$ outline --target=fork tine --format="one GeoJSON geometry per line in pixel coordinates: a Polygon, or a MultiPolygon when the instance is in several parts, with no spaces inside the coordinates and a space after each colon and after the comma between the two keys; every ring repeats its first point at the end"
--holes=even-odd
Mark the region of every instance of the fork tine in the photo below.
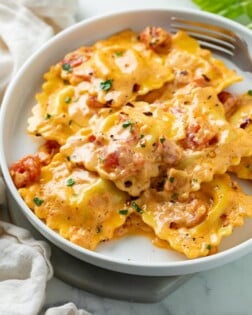
{"type": "Polygon", "coordinates": [[[228,56],[232,57],[234,56],[234,51],[228,50],[225,48],[219,45],[214,44],[204,41],[199,40],[199,42],[202,48],[204,48],[216,51],[219,53],[226,55],[230,55],[228,56]]]}
{"type": "Polygon", "coordinates": [[[222,53],[228,54],[229,56],[233,57],[235,49],[237,38],[236,34],[224,28],[214,25],[210,25],[203,23],[192,21],[187,20],[175,17],[172,17],[171,20],[173,21],[170,25],[172,31],[182,30],[187,32],[191,36],[198,40],[202,47],[213,50],[218,51],[222,53]]]}
{"type": "Polygon", "coordinates": [[[197,35],[202,35],[202,38],[207,37],[207,38],[211,38],[213,40],[221,41],[231,45],[232,47],[233,43],[234,45],[235,39],[234,37],[231,38],[224,35],[220,33],[216,33],[211,31],[212,30],[204,31],[203,30],[190,27],[184,27],[184,25],[180,24],[171,24],[171,27],[177,29],[183,30],[193,35],[199,36],[197,35]]]}
{"type": "MultiPolygon", "coordinates": [[[[216,47],[216,49],[224,50],[231,55],[233,54],[235,48],[234,45],[229,42],[224,41],[219,37],[221,36],[216,37],[212,37],[212,35],[210,35],[204,32],[194,32],[189,29],[185,28],[177,27],[175,28],[174,26],[172,27],[176,29],[174,31],[181,30],[185,31],[191,36],[198,40],[203,46],[210,48],[216,47]]],[[[172,28],[171,31],[173,31],[174,30],[172,28]]]]}
{"type": "Polygon", "coordinates": [[[183,30],[189,33],[193,37],[197,39],[202,47],[215,51],[220,55],[227,57],[233,61],[241,69],[245,71],[252,71],[252,58],[251,58],[248,45],[245,39],[237,35],[233,32],[228,29],[218,26],[214,25],[210,25],[203,22],[197,22],[180,18],[175,17],[171,17],[169,26],[171,31],[183,30]]]}
{"type": "Polygon", "coordinates": [[[236,38],[236,34],[229,30],[225,28],[223,28],[219,26],[206,24],[207,23],[203,23],[192,21],[190,21],[183,19],[175,17],[171,17],[171,20],[179,24],[193,26],[209,31],[209,30],[213,31],[217,33],[221,33],[223,35],[225,34],[227,38],[236,38]]]}

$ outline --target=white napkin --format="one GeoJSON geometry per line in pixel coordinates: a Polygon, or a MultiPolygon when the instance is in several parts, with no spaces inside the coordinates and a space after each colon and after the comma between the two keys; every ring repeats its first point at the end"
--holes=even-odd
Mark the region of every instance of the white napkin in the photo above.
{"type": "Polygon", "coordinates": [[[59,307],[55,307],[51,308],[46,311],[45,315],[89,315],[91,314],[83,310],[78,310],[74,304],[72,303],[68,303],[64,305],[59,307]]]}
{"type": "MultiPolygon", "coordinates": [[[[0,315],[37,315],[42,306],[45,296],[46,283],[52,277],[53,273],[52,267],[50,261],[50,247],[46,242],[35,240],[28,231],[8,223],[0,221],[0,315]]],[[[0,0],[0,103],[5,89],[12,78],[27,58],[46,41],[57,32],[75,22],[74,15],[78,0],[0,0]]],[[[73,303],[68,303],[62,306],[51,308],[46,311],[46,315],[88,315],[86,311],[77,309],[73,303]]],[[[4,205],[4,184],[0,174],[0,205],[4,205]]]]}
{"type": "Polygon", "coordinates": [[[46,281],[51,278],[53,273],[51,265],[49,261],[50,249],[48,245],[42,241],[35,241],[27,230],[18,227],[4,222],[0,222],[0,307],[0,314],[7,315],[33,315],[37,314],[44,301],[46,281]]]}
{"type": "Polygon", "coordinates": [[[11,79],[26,59],[48,39],[57,32],[70,25],[74,22],[74,15],[76,8],[77,0],[15,0],[0,0],[0,86],[0,102],[3,95],[4,90],[11,79]]]}

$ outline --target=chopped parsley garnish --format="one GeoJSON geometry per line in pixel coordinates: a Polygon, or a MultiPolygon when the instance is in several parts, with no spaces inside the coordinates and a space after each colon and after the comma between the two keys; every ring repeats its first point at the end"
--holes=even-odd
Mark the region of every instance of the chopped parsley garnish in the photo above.
{"type": "Polygon", "coordinates": [[[164,143],[165,142],[165,138],[163,137],[161,137],[160,140],[161,143],[164,143]]]}
{"type": "Polygon", "coordinates": [[[74,185],[75,184],[75,180],[71,178],[69,178],[66,183],[66,185],[70,187],[74,185]]]}
{"type": "Polygon", "coordinates": [[[71,161],[71,157],[69,156],[66,157],[68,161],[71,161]]]}
{"type": "Polygon", "coordinates": [[[252,96],[252,90],[248,90],[248,95],[252,96]]]}
{"type": "Polygon", "coordinates": [[[169,177],[169,182],[172,183],[174,182],[175,178],[173,177],[169,177]]]}
{"type": "Polygon", "coordinates": [[[44,200],[37,197],[34,197],[33,202],[34,200],[34,202],[37,206],[41,206],[44,201],[44,200]]]}
{"type": "Polygon", "coordinates": [[[62,69],[68,72],[71,72],[72,70],[72,68],[70,64],[69,63],[65,63],[62,65],[62,69]]]}
{"type": "Polygon", "coordinates": [[[137,212],[141,214],[142,212],[143,214],[143,211],[138,205],[136,202],[132,201],[131,203],[132,209],[133,207],[136,211],[137,212]]]}
{"type": "Polygon", "coordinates": [[[212,247],[211,244],[208,244],[206,248],[208,249],[206,250],[211,250],[212,247]]]}
{"type": "Polygon", "coordinates": [[[128,214],[128,210],[126,209],[121,209],[120,211],[119,209],[119,214],[123,215],[127,215],[128,214]]]}
{"type": "Polygon", "coordinates": [[[123,128],[132,127],[133,126],[133,122],[129,120],[127,121],[125,121],[122,125],[123,128]]]}
{"type": "Polygon", "coordinates": [[[71,102],[72,100],[72,98],[70,97],[66,97],[65,99],[65,103],[67,103],[67,104],[71,102]]]}
{"type": "Polygon", "coordinates": [[[121,57],[122,56],[124,52],[122,51],[117,51],[114,53],[116,57],[121,57]]]}
{"type": "Polygon", "coordinates": [[[100,84],[101,89],[105,91],[109,91],[111,89],[112,85],[112,81],[113,80],[109,79],[105,81],[102,81],[100,84]]]}

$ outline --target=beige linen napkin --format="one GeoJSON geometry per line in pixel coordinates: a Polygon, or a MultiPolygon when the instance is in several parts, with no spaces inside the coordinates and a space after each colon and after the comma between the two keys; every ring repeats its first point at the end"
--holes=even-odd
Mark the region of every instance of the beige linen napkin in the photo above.
{"type": "MultiPolygon", "coordinates": [[[[27,230],[2,221],[0,221],[0,315],[37,315],[42,306],[45,296],[46,282],[52,277],[53,273],[52,267],[50,261],[50,247],[46,242],[35,240],[27,230]]],[[[46,41],[56,33],[74,23],[74,15],[78,0],[0,0],[0,103],[7,85],[27,58],[46,41]]],[[[83,310],[78,310],[73,303],[69,303],[62,306],[51,308],[46,311],[46,315],[83,315],[89,314],[83,310]]],[[[0,173],[0,211],[3,206],[5,201],[4,184],[0,173]]]]}

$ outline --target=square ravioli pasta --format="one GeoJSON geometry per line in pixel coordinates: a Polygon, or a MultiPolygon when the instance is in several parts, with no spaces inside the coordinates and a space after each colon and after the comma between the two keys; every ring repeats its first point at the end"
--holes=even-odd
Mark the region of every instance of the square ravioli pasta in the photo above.
{"type": "Polygon", "coordinates": [[[95,250],[99,243],[126,236],[131,233],[146,233],[156,245],[183,253],[189,258],[211,255],[216,252],[223,236],[230,235],[234,227],[242,225],[245,217],[252,217],[252,197],[243,193],[240,187],[230,177],[228,172],[232,172],[243,178],[244,168],[250,161],[252,153],[252,134],[250,130],[252,101],[248,96],[233,95],[225,89],[243,79],[208,50],[201,48],[199,43],[182,30],[173,35],[159,27],[151,26],[138,33],[128,29],[97,42],[90,46],[84,46],[70,52],[46,72],[41,92],[36,95],[36,103],[28,120],[27,132],[44,143],[38,147],[37,153],[28,155],[11,165],[10,173],[20,194],[30,209],[51,228],[70,241],[90,250],[95,250]]]}

